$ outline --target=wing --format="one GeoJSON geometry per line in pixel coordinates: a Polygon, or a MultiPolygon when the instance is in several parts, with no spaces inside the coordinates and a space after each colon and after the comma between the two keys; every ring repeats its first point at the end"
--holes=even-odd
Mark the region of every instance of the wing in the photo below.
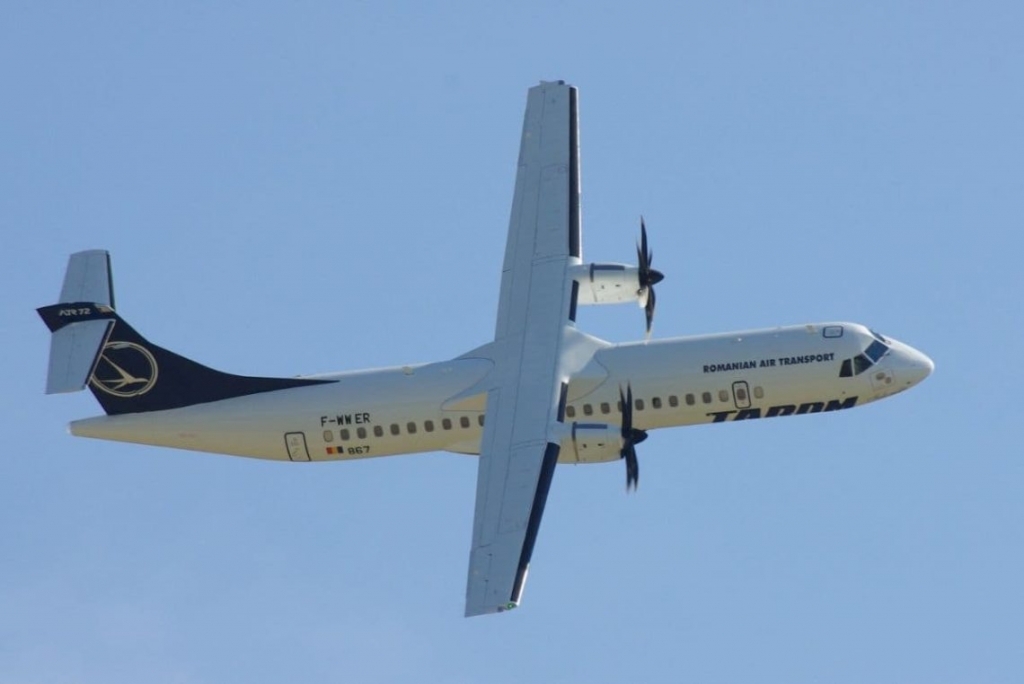
{"type": "Polygon", "coordinates": [[[493,353],[495,364],[489,389],[479,465],[472,546],[467,587],[466,616],[480,615],[515,607],[519,602],[559,451],[558,423],[563,420],[567,375],[562,367],[561,352],[564,330],[575,317],[576,288],[568,269],[580,259],[579,167],[576,89],[561,82],[545,83],[530,89],[524,121],[515,189],[506,248],[493,353]]]}

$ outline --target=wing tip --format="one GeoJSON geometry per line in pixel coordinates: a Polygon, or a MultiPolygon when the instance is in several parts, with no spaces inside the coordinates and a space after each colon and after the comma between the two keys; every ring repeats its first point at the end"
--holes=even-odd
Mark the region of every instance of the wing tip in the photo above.
{"type": "Polygon", "coordinates": [[[474,606],[467,605],[464,614],[466,618],[492,614],[504,613],[519,607],[519,602],[515,601],[509,601],[500,605],[474,606]]]}

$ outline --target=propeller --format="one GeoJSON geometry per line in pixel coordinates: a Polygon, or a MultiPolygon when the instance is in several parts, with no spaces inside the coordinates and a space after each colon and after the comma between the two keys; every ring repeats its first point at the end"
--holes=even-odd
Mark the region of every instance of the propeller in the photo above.
{"type": "Polygon", "coordinates": [[[631,387],[628,383],[625,395],[620,385],[620,405],[622,409],[621,437],[623,442],[620,457],[626,460],[627,482],[627,491],[637,489],[639,471],[635,445],[644,441],[647,437],[647,433],[643,430],[635,429],[632,424],[633,402],[631,387]]]}
{"type": "Polygon", "coordinates": [[[645,310],[646,324],[646,335],[650,337],[656,301],[655,292],[653,286],[664,279],[664,275],[660,272],[651,268],[653,254],[648,245],[646,229],[644,220],[641,215],[641,243],[637,245],[637,251],[639,275],[639,290],[640,300],[645,310]]]}

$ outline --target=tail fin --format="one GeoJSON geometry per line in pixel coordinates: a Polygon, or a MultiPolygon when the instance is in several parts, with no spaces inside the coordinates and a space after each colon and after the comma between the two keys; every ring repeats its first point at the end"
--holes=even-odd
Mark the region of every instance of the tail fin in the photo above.
{"type": "Polygon", "coordinates": [[[52,334],[46,393],[78,391],[88,386],[107,414],[117,414],[164,410],[264,392],[323,383],[323,380],[240,376],[217,371],[150,343],[115,312],[109,254],[101,249],[71,254],[59,303],[37,310],[52,334]]]}
{"type": "Polygon", "coordinates": [[[94,316],[94,309],[113,310],[113,291],[108,252],[101,250],[91,250],[73,254],[69,259],[58,305],[49,321],[44,314],[44,319],[52,333],[46,393],[50,394],[78,391],[84,388],[97,364],[101,349],[114,323],[109,318],[94,316]]]}

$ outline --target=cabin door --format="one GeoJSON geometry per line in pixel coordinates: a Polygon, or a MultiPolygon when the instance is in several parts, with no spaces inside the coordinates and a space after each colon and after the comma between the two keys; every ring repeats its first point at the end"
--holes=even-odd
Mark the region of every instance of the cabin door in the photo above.
{"type": "Polygon", "coordinates": [[[746,381],[737,381],[732,384],[732,392],[735,405],[737,409],[743,409],[750,408],[751,404],[750,394],[748,384],[746,381]]]}
{"type": "Polygon", "coordinates": [[[290,432],[285,434],[285,442],[289,459],[292,461],[311,461],[308,451],[304,434],[303,432],[290,432]]]}

